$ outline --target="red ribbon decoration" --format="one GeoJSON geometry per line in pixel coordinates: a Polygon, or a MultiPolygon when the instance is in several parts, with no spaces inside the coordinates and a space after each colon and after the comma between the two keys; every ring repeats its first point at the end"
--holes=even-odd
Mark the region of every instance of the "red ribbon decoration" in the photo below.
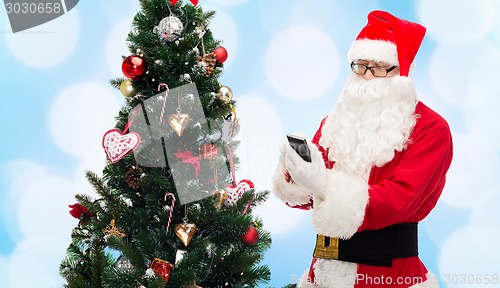
{"type": "MultiPolygon", "coordinates": [[[[190,1],[195,7],[198,3],[198,0],[190,0],[190,1]]],[[[175,5],[178,1],[179,0],[172,0],[170,1],[171,5],[175,5]]]]}
{"type": "MultiPolygon", "coordinates": [[[[234,184],[233,187],[236,187],[238,183],[237,184],[236,178],[234,165],[234,161],[232,151],[230,147],[228,146],[226,146],[228,150],[229,155],[230,165],[232,175],[233,183],[234,184]]],[[[229,184],[228,187],[230,187],[229,184]]]]}
{"type": "Polygon", "coordinates": [[[133,123],[134,122],[134,118],[130,119],[129,123],[128,121],[123,130],[123,134],[126,134],[130,127],[133,123]]]}
{"type": "MultiPolygon", "coordinates": [[[[233,181],[234,186],[228,185],[226,186],[229,188],[234,188],[238,186],[238,182],[236,180],[235,170],[234,163],[233,154],[231,148],[228,146],[226,146],[228,150],[229,154],[230,165],[233,181]]],[[[255,197],[255,195],[253,195],[252,198],[245,208],[242,212],[242,215],[245,215],[248,211],[255,197]]],[[[247,180],[241,180],[240,182],[249,181],[251,184],[251,181],[247,180]]]]}
{"type": "Polygon", "coordinates": [[[200,162],[200,158],[196,156],[194,156],[192,152],[188,150],[186,152],[182,152],[179,147],[176,154],[175,152],[175,155],[177,158],[182,160],[182,163],[188,164],[192,165],[195,171],[196,177],[198,180],[198,174],[201,166],[200,162]]]}

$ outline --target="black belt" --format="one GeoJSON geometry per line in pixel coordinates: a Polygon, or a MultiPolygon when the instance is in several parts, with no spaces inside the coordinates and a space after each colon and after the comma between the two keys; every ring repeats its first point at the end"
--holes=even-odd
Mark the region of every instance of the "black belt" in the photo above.
{"type": "Polygon", "coordinates": [[[393,259],[410,257],[418,255],[418,230],[417,223],[404,223],[390,226],[377,230],[367,230],[356,233],[349,239],[344,239],[334,238],[318,234],[315,248],[313,256],[317,258],[331,259],[368,265],[386,267],[392,267],[392,263],[393,259]]]}

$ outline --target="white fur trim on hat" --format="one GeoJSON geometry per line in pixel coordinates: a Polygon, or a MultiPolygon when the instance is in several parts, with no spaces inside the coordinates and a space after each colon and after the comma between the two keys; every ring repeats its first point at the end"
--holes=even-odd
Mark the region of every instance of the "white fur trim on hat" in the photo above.
{"type": "Polygon", "coordinates": [[[359,39],[354,41],[349,51],[348,56],[348,61],[356,61],[360,59],[371,60],[388,63],[389,65],[399,66],[397,48],[395,44],[389,41],[379,40],[363,39],[359,39]]]}
{"type": "Polygon", "coordinates": [[[283,159],[280,159],[273,178],[273,191],[276,196],[280,199],[292,206],[301,205],[309,203],[311,199],[311,192],[295,183],[286,182],[285,177],[285,173],[286,171],[283,159]]]}
{"type": "Polygon", "coordinates": [[[346,239],[350,238],[356,232],[363,221],[366,207],[369,198],[368,193],[369,187],[366,178],[337,170],[333,169],[327,171],[324,200],[319,203],[315,201],[312,220],[313,227],[318,234],[346,239]]]}

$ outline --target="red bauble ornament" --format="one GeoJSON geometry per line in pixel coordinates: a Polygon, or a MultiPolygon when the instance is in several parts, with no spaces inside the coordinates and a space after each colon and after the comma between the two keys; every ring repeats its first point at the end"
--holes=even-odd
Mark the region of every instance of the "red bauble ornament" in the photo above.
{"type": "Polygon", "coordinates": [[[124,59],[124,60],[122,64],[122,70],[124,74],[127,78],[134,79],[138,79],[146,73],[147,69],[147,64],[145,60],[141,57],[137,55],[131,55],[124,59]]]}
{"type": "Polygon", "coordinates": [[[249,228],[245,234],[241,235],[241,242],[247,245],[252,245],[256,244],[259,239],[259,237],[258,230],[254,227],[253,226],[249,228]]]}
{"type": "Polygon", "coordinates": [[[226,49],[223,47],[221,46],[217,48],[213,51],[215,53],[216,57],[217,63],[220,64],[224,63],[227,59],[228,57],[228,53],[226,49]]]}

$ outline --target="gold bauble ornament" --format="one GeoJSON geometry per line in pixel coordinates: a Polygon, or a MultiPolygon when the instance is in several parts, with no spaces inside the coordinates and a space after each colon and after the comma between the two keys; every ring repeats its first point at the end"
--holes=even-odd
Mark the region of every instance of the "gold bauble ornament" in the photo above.
{"type": "Polygon", "coordinates": [[[125,96],[127,98],[131,98],[135,96],[137,93],[137,89],[133,87],[132,82],[130,79],[125,79],[120,85],[120,91],[124,97],[125,96]]]}
{"type": "Polygon", "coordinates": [[[228,103],[232,100],[233,94],[232,90],[227,86],[223,85],[219,88],[219,91],[218,98],[223,101],[223,102],[228,103]]]}

